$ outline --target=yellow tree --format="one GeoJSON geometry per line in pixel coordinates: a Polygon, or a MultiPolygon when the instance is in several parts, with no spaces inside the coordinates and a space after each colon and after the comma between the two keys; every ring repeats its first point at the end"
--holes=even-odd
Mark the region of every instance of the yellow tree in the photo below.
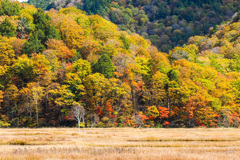
{"type": "Polygon", "coordinates": [[[76,49],[81,48],[83,42],[85,38],[84,33],[84,31],[80,25],[74,20],[69,18],[65,15],[60,13],[52,12],[47,13],[49,14],[52,20],[53,25],[59,30],[61,37],[64,42],[67,46],[68,48],[72,49],[76,49]]]}
{"type": "Polygon", "coordinates": [[[30,124],[33,125],[39,125],[39,114],[41,109],[41,105],[40,105],[43,100],[45,89],[44,91],[44,87],[40,86],[40,84],[35,82],[30,82],[32,83],[28,83],[27,86],[22,88],[19,92],[21,96],[20,106],[22,107],[21,109],[21,113],[23,117],[25,112],[29,113],[30,119],[31,120],[32,118],[33,112],[35,116],[36,114],[36,124],[30,124]]]}
{"type": "Polygon", "coordinates": [[[31,93],[31,97],[30,102],[31,100],[31,105],[34,106],[35,111],[36,113],[36,122],[38,126],[39,122],[39,116],[40,106],[40,102],[41,102],[44,95],[44,88],[39,85],[41,84],[37,83],[33,82],[35,83],[32,83],[28,84],[28,88],[30,89],[31,93]]]}
{"type": "Polygon", "coordinates": [[[31,119],[32,117],[33,108],[31,104],[31,98],[32,94],[31,92],[30,85],[29,83],[27,87],[24,87],[19,91],[21,99],[20,104],[22,106],[21,108],[21,112],[20,110],[21,114],[22,114],[27,111],[27,114],[28,112],[31,119]]]}
{"type": "Polygon", "coordinates": [[[59,60],[63,62],[66,61],[64,62],[69,62],[69,58],[70,60],[74,55],[71,50],[67,47],[63,41],[54,39],[49,39],[46,43],[48,49],[51,50],[57,51],[56,52],[56,54],[59,60]]]}
{"type": "Polygon", "coordinates": [[[0,35],[0,65],[4,66],[5,65],[11,65],[15,57],[15,53],[11,44],[10,45],[10,40],[5,37],[1,37],[0,35]]]}
{"type": "Polygon", "coordinates": [[[97,15],[93,15],[95,16],[89,16],[90,22],[90,27],[92,30],[93,34],[95,38],[101,40],[101,41],[105,41],[109,38],[113,38],[113,37],[117,36],[117,26],[109,21],[108,21],[101,17],[97,15]]]}
{"type": "Polygon", "coordinates": [[[18,58],[13,65],[12,68],[15,74],[16,78],[21,79],[18,81],[16,81],[16,85],[24,87],[28,83],[33,81],[36,80],[38,74],[37,71],[37,66],[35,65],[33,60],[31,59],[26,55],[23,55],[19,57],[18,58]]]}
{"type": "Polygon", "coordinates": [[[76,61],[71,65],[67,67],[67,70],[65,82],[69,85],[69,88],[76,96],[78,102],[80,100],[82,96],[86,94],[86,89],[84,83],[85,78],[89,75],[91,74],[91,66],[89,62],[85,60],[81,59],[80,59],[76,61]]]}
{"type": "Polygon", "coordinates": [[[89,104],[94,108],[90,108],[88,109],[92,111],[95,110],[98,106],[102,107],[105,106],[106,103],[108,99],[108,96],[110,92],[110,85],[108,79],[104,77],[105,76],[99,73],[94,73],[96,74],[88,75],[84,81],[84,84],[86,88],[87,98],[89,100],[89,104]]]}
{"type": "Polygon", "coordinates": [[[167,75],[160,72],[156,72],[153,76],[152,79],[151,83],[152,83],[150,88],[149,90],[151,94],[148,95],[148,97],[151,103],[152,103],[151,105],[161,106],[161,103],[162,105],[164,99],[166,98],[167,94],[165,88],[166,83],[167,85],[168,79],[167,75]]]}
{"type": "Polygon", "coordinates": [[[53,77],[52,68],[48,59],[46,59],[45,55],[41,54],[34,54],[32,58],[32,59],[34,62],[34,67],[35,65],[34,72],[35,73],[37,73],[36,81],[40,83],[41,83],[42,86],[48,86],[51,82],[53,77]]]}

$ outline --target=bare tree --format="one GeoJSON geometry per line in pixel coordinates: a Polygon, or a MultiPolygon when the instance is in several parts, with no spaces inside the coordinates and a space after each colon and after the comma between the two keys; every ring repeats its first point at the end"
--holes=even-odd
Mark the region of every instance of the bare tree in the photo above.
{"type": "Polygon", "coordinates": [[[99,120],[99,117],[95,114],[91,114],[91,128],[90,126],[89,135],[91,131],[91,130],[94,126],[99,120]]]}
{"type": "Polygon", "coordinates": [[[80,127],[81,119],[84,124],[84,122],[85,110],[83,106],[79,104],[75,104],[77,105],[74,105],[71,112],[75,119],[76,121],[77,119],[78,125],[78,131],[80,134],[80,127]]]}
{"type": "Polygon", "coordinates": [[[141,116],[138,114],[136,114],[133,118],[135,123],[139,125],[138,126],[140,129],[144,121],[143,117],[142,119],[141,116]]]}

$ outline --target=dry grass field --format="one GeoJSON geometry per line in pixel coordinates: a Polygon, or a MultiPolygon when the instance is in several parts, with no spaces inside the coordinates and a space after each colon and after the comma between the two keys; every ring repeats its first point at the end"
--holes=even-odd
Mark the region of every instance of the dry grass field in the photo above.
{"type": "Polygon", "coordinates": [[[119,160],[162,160],[192,160],[205,159],[209,160],[232,159],[236,160],[240,158],[240,129],[230,129],[226,128],[212,129],[196,128],[198,129],[147,129],[125,128],[110,128],[106,129],[102,128],[92,130],[91,134],[88,134],[88,130],[85,130],[85,133],[77,134],[77,128],[41,128],[39,129],[0,129],[0,159],[7,159],[11,160],[15,159],[19,160],[24,159],[44,160],[45,159],[51,160],[64,159],[70,159],[119,160]]]}

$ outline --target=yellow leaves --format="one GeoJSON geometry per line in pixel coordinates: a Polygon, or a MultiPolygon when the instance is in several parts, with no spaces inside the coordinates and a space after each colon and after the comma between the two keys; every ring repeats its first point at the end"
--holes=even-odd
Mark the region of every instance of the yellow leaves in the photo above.
{"type": "Polygon", "coordinates": [[[105,53],[110,56],[114,55],[118,55],[116,54],[126,51],[121,47],[123,47],[121,42],[117,39],[113,38],[110,39],[110,38],[102,45],[104,46],[100,47],[100,51],[99,52],[105,53]]]}
{"type": "Polygon", "coordinates": [[[158,71],[158,72],[155,73],[152,78],[152,82],[151,80],[152,85],[151,89],[150,89],[153,95],[153,101],[156,105],[157,103],[155,102],[163,99],[166,97],[165,87],[168,81],[168,79],[167,75],[162,73],[158,71]]]}
{"type": "Polygon", "coordinates": [[[205,89],[210,90],[215,89],[215,85],[214,81],[206,79],[197,78],[195,82],[196,82],[196,85],[203,87],[205,89]]]}
{"type": "Polygon", "coordinates": [[[61,85],[61,86],[54,90],[51,90],[50,93],[56,96],[55,100],[54,101],[57,105],[62,106],[70,106],[76,103],[75,102],[73,99],[75,95],[72,93],[71,92],[68,88],[70,86],[66,85],[61,85]]]}
{"type": "MultiPolygon", "coordinates": [[[[36,11],[37,13],[37,9],[32,5],[25,5],[23,9],[20,10],[20,13],[18,17],[19,20],[22,16],[22,18],[26,18],[28,22],[32,22],[31,23],[33,22],[33,16],[32,16],[36,11]]],[[[34,27],[33,24],[30,25],[33,27],[34,27]]]]}
{"type": "Polygon", "coordinates": [[[184,47],[176,47],[172,50],[169,53],[169,58],[171,62],[172,60],[172,62],[176,60],[186,59],[186,60],[190,61],[195,62],[197,57],[196,56],[197,52],[198,54],[198,48],[195,44],[191,44],[187,46],[183,48],[184,47]]]}
{"type": "Polygon", "coordinates": [[[10,45],[11,41],[5,37],[1,37],[0,35],[0,65],[11,65],[14,60],[15,54],[15,53],[11,44],[10,45]]]}
{"type": "Polygon", "coordinates": [[[150,51],[151,57],[151,69],[153,73],[154,73],[159,70],[163,73],[167,73],[169,71],[170,67],[169,61],[165,55],[163,53],[157,52],[156,53],[155,51],[151,53],[150,51]]]}
{"type": "MultiPolygon", "coordinates": [[[[20,79],[22,83],[27,83],[31,81],[37,80],[38,76],[36,75],[40,75],[38,68],[35,62],[26,55],[23,55],[19,57],[18,58],[14,64],[13,64],[12,68],[14,72],[17,79],[18,81],[19,79],[17,78],[21,78],[20,79]]],[[[19,82],[15,82],[17,83],[21,84],[19,82]]]]}
{"type": "Polygon", "coordinates": [[[96,53],[99,52],[100,48],[100,43],[99,45],[98,41],[94,40],[92,36],[89,36],[89,37],[85,39],[83,43],[81,49],[80,47],[79,51],[83,59],[87,59],[90,62],[96,61],[98,57],[97,57],[96,53]]]}
{"type": "Polygon", "coordinates": [[[100,40],[105,41],[110,38],[110,39],[116,36],[117,36],[117,26],[109,21],[108,21],[101,17],[97,15],[93,15],[95,16],[89,16],[89,17],[91,24],[90,26],[93,32],[93,34],[95,38],[100,40]]]}
{"type": "Polygon", "coordinates": [[[62,22],[58,28],[60,30],[61,36],[63,40],[70,49],[74,48],[72,49],[80,48],[85,38],[83,35],[84,35],[84,31],[83,30],[77,23],[77,22],[71,19],[68,19],[66,18],[62,20],[62,22]]]}
{"type": "Polygon", "coordinates": [[[150,60],[144,57],[136,57],[135,60],[135,62],[139,65],[140,71],[141,74],[146,75],[150,72],[150,68],[148,67],[149,61],[150,60]]]}
{"type": "Polygon", "coordinates": [[[189,78],[191,76],[191,72],[190,67],[191,69],[191,63],[188,61],[184,59],[176,61],[173,63],[173,66],[179,69],[181,77],[184,78],[189,78]]]}
{"type": "Polygon", "coordinates": [[[208,96],[204,95],[207,94],[203,92],[203,93],[198,92],[196,95],[192,96],[189,97],[186,103],[186,111],[189,113],[189,117],[192,118],[194,117],[194,115],[196,112],[197,111],[203,108],[207,107],[208,103],[209,105],[210,99],[206,97],[208,96]]]}
{"type": "MultiPolygon", "coordinates": [[[[22,96],[26,97],[31,95],[31,91],[30,88],[25,87],[23,87],[19,92],[22,96]]],[[[32,86],[30,85],[28,85],[28,87],[32,86]]]]}
{"type": "Polygon", "coordinates": [[[105,78],[104,75],[103,75],[99,73],[94,73],[96,74],[88,75],[84,81],[84,85],[86,88],[87,95],[90,96],[95,103],[96,104],[101,100],[103,100],[108,97],[105,95],[108,95],[110,91],[110,84],[108,80],[108,79],[105,78]]]}
{"type": "Polygon", "coordinates": [[[80,10],[74,7],[70,7],[66,8],[61,8],[59,11],[59,13],[62,13],[73,19],[77,18],[75,17],[81,15],[86,15],[86,12],[80,10]]]}
{"type": "Polygon", "coordinates": [[[231,59],[238,58],[240,55],[240,44],[238,43],[237,42],[234,46],[234,44],[230,44],[229,41],[227,46],[223,46],[221,49],[221,52],[220,53],[224,55],[225,58],[231,59]]]}
{"type": "Polygon", "coordinates": [[[7,18],[9,18],[9,16],[3,15],[5,16],[0,16],[0,24],[7,18]]]}
{"type": "Polygon", "coordinates": [[[41,54],[45,55],[45,58],[50,62],[49,66],[50,65],[53,72],[53,74],[57,74],[57,70],[58,71],[62,68],[61,61],[60,62],[58,56],[57,51],[53,50],[46,50],[41,54]]]}
{"type": "Polygon", "coordinates": [[[46,59],[44,55],[40,54],[35,54],[33,57],[33,58],[35,65],[36,67],[37,65],[37,72],[39,73],[46,72],[50,72],[51,70],[50,62],[46,59]]]}
{"type": "Polygon", "coordinates": [[[14,50],[16,55],[17,56],[21,54],[21,51],[24,46],[24,44],[25,40],[19,39],[15,39],[12,44],[14,50]]]}
{"type": "Polygon", "coordinates": [[[147,48],[148,44],[148,43],[144,38],[137,34],[133,34],[132,36],[131,34],[131,40],[130,38],[131,42],[132,43],[135,45],[138,45],[144,47],[142,48],[147,48]]]}
{"type": "Polygon", "coordinates": [[[239,79],[240,77],[240,73],[235,71],[231,71],[233,72],[229,72],[224,75],[229,79],[239,79]]]}
{"type": "Polygon", "coordinates": [[[230,31],[225,33],[224,38],[229,41],[233,38],[235,38],[233,37],[237,34],[239,34],[236,30],[232,30],[230,31]]]}
{"type": "Polygon", "coordinates": [[[53,50],[55,50],[58,58],[62,61],[65,60],[67,61],[73,57],[74,55],[71,51],[65,44],[65,43],[62,42],[64,41],[53,39],[49,39],[46,43],[48,49],[53,50]]]}
{"type": "Polygon", "coordinates": [[[1,102],[3,102],[3,95],[4,93],[1,89],[0,91],[0,105],[1,107],[1,102]]]}
{"type": "Polygon", "coordinates": [[[211,61],[208,57],[200,56],[197,58],[197,62],[198,61],[205,65],[210,65],[211,61]]]}
{"type": "Polygon", "coordinates": [[[164,83],[167,83],[165,82],[169,80],[168,79],[167,75],[162,73],[158,71],[159,72],[157,72],[153,75],[152,80],[153,82],[152,83],[159,86],[159,87],[163,87],[164,83]]]}
{"type": "Polygon", "coordinates": [[[7,72],[8,71],[9,67],[5,65],[3,66],[0,65],[0,77],[5,75],[7,72]]]}
{"type": "Polygon", "coordinates": [[[79,24],[84,31],[85,35],[89,35],[90,33],[90,20],[89,18],[84,11],[82,11],[73,7],[67,7],[69,8],[64,8],[60,9],[59,14],[61,14],[61,13],[74,20],[79,24]]]}
{"type": "Polygon", "coordinates": [[[89,62],[85,60],[80,59],[76,61],[71,65],[66,68],[67,69],[66,78],[65,82],[75,88],[77,92],[83,92],[80,94],[85,94],[85,85],[84,87],[83,83],[87,76],[91,74],[91,66],[89,62]]]}
{"type": "Polygon", "coordinates": [[[179,69],[182,78],[189,78],[194,79],[198,78],[209,79],[213,79],[217,76],[218,72],[213,68],[208,66],[203,67],[197,64],[192,62],[188,62],[187,60],[177,60],[179,61],[175,61],[173,65],[177,68],[179,69]]]}
{"type": "Polygon", "coordinates": [[[13,68],[21,70],[24,69],[25,66],[32,67],[30,68],[35,68],[34,63],[30,58],[29,59],[27,55],[23,55],[17,58],[19,59],[14,63],[13,68]]]}
{"type": "Polygon", "coordinates": [[[156,118],[159,116],[159,112],[156,106],[148,106],[145,114],[146,115],[151,119],[155,119],[156,118]]]}
{"type": "Polygon", "coordinates": [[[80,59],[76,61],[73,63],[73,66],[74,72],[78,74],[79,76],[79,77],[83,78],[90,74],[91,74],[91,66],[89,62],[85,60],[80,59]]]}
{"type": "Polygon", "coordinates": [[[197,46],[195,44],[191,44],[189,45],[184,48],[186,52],[190,54],[191,55],[196,55],[197,54],[199,50],[197,46]]]}
{"type": "Polygon", "coordinates": [[[43,96],[45,91],[44,92],[44,87],[41,87],[39,83],[33,82],[32,83],[28,83],[27,86],[28,87],[24,89],[20,91],[20,92],[24,93],[32,98],[30,98],[32,102],[36,108],[37,111],[38,109],[37,110],[40,99],[41,100],[43,96]]]}
{"type": "Polygon", "coordinates": [[[204,42],[206,39],[206,37],[202,36],[193,36],[195,37],[190,37],[188,40],[188,44],[197,44],[195,45],[200,46],[202,42],[204,42]]]}
{"type": "Polygon", "coordinates": [[[210,49],[214,47],[217,43],[218,42],[218,38],[214,36],[214,37],[209,38],[205,41],[202,43],[201,44],[200,49],[203,50],[210,49]]]}
{"type": "Polygon", "coordinates": [[[13,85],[8,86],[8,87],[5,92],[5,96],[6,96],[11,100],[16,102],[17,101],[17,97],[19,96],[18,90],[19,91],[17,87],[16,86],[12,84],[13,85]]]}
{"type": "Polygon", "coordinates": [[[56,13],[52,11],[53,12],[48,12],[50,17],[52,18],[52,22],[53,24],[60,32],[61,37],[67,46],[68,48],[73,49],[81,48],[84,38],[85,40],[84,31],[81,26],[79,26],[75,20],[69,18],[65,15],[64,14],[56,13]]]}
{"type": "Polygon", "coordinates": [[[185,96],[181,98],[186,98],[194,95],[198,92],[201,87],[202,86],[197,86],[193,81],[187,78],[185,78],[181,80],[180,91],[181,95],[183,95],[185,96]]]}
{"type": "Polygon", "coordinates": [[[117,101],[118,99],[118,98],[122,97],[126,98],[130,98],[131,88],[129,85],[130,84],[124,83],[126,82],[122,83],[119,79],[114,78],[110,78],[112,79],[109,79],[110,86],[109,84],[110,89],[109,87],[110,90],[115,92],[116,96],[119,96],[114,98],[116,99],[117,101]]]}

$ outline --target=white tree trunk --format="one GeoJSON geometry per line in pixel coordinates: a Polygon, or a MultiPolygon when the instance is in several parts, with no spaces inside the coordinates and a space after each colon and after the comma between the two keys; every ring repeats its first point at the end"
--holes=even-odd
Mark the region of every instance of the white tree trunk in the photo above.
{"type": "Polygon", "coordinates": [[[80,119],[78,119],[78,131],[80,134],[80,119]]]}

